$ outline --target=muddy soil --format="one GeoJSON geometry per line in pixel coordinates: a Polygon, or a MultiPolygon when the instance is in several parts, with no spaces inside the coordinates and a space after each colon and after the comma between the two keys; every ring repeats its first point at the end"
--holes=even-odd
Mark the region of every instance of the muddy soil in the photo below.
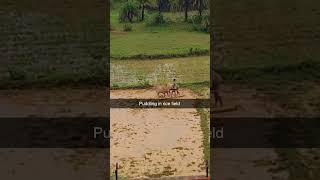
{"type": "MultiPolygon", "coordinates": [[[[128,177],[135,178],[141,177],[172,176],[180,176],[205,175],[204,165],[202,140],[203,136],[200,125],[200,118],[195,109],[184,109],[180,108],[170,109],[131,109],[111,109],[111,160],[112,170],[117,162],[120,167],[119,172],[128,177]]],[[[155,91],[152,89],[137,89],[135,90],[117,90],[111,91],[111,98],[157,98],[155,91]]],[[[198,96],[191,91],[183,88],[180,93],[184,96],[178,98],[195,98],[198,96]]]]}

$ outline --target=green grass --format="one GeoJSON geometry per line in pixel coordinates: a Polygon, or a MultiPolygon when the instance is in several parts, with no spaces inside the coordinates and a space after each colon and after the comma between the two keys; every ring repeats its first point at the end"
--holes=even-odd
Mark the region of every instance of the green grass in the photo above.
{"type": "Polygon", "coordinates": [[[210,98],[210,81],[204,81],[202,82],[197,82],[187,83],[181,84],[181,87],[188,88],[190,89],[194,92],[198,94],[198,95],[203,97],[210,98]]]}
{"type": "Polygon", "coordinates": [[[137,59],[156,58],[183,57],[195,55],[209,55],[210,39],[209,34],[193,31],[191,24],[185,23],[180,20],[180,13],[165,13],[165,17],[172,19],[172,22],[168,24],[159,26],[148,26],[143,22],[132,23],[133,30],[130,32],[123,32],[123,23],[118,23],[118,13],[114,10],[111,14],[111,45],[110,49],[112,59],[137,59]]]}
{"type": "MultiPolygon", "coordinates": [[[[203,144],[204,162],[205,160],[204,164],[207,160],[208,164],[210,161],[210,126],[210,114],[208,110],[201,108],[197,108],[197,111],[200,116],[201,119],[200,124],[203,135],[203,144]]],[[[210,163],[209,165],[209,170],[210,168],[210,163]]]]}

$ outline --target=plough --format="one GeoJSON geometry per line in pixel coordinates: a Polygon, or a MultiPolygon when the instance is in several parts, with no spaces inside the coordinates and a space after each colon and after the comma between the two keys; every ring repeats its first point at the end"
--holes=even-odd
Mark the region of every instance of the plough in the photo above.
{"type": "Polygon", "coordinates": [[[184,97],[184,95],[179,95],[175,96],[170,96],[160,97],[158,98],[162,100],[163,99],[174,99],[184,97]]]}

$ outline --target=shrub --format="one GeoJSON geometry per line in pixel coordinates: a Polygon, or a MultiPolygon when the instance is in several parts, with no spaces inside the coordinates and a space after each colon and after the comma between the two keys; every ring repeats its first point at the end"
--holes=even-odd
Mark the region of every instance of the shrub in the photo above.
{"type": "Polygon", "coordinates": [[[163,15],[158,13],[157,13],[150,15],[147,19],[146,24],[147,22],[147,25],[153,26],[166,24],[167,22],[167,21],[163,15]]]}
{"type": "Polygon", "coordinates": [[[196,15],[192,15],[194,16],[191,16],[188,20],[189,23],[200,24],[202,21],[202,16],[196,15]]]}
{"type": "Polygon", "coordinates": [[[132,25],[128,23],[127,23],[123,25],[123,31],[132,31],[132,25]]]}
{"type": "Polygon", "coordinates": [[[198,56],[202,55],[210,53],[208,52],[210,51],[206,49],[194,48],[190,48],[189,51],[188,55],[191,56],[198,56]]]}
{"type": "Polygon", "coordinates": [[[197,15],[192,16],[190,21],[191,21],[193,28],[197,31],[205,32],[209,32],[210,25],[210,21],[209,16],[208,14],[204,15],[201,16],[197,15]]]}
{"type": "Polygon", "coordinates": [[[124,2],[119,11],[119,21],[122,22],[133,22],[134,18],[139,16],[139,6],[136,1],[131,0],[127,0],[129,1],[124,2]]]}

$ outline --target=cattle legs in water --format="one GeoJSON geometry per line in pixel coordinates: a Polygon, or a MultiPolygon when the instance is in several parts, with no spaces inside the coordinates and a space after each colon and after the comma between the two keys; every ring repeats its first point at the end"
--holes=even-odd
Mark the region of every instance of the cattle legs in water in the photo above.
{"type": "Polygon", "coordinates": [[[177,95],[180,95],[180,93],[178,89],[170,89],[171,98],[172,97],[174,93],[175,98],[177,95]]]}

